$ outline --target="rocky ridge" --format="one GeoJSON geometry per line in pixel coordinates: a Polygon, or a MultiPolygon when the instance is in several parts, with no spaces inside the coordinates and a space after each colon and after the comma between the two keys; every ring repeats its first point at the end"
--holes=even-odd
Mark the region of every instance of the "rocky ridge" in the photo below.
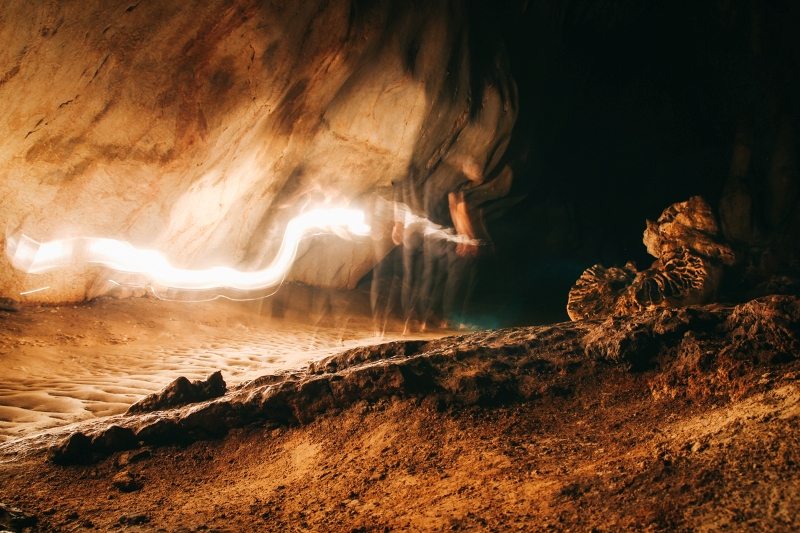
{"type": "Polygon", "coordinates": [[[81,427],[50,448],[49,458],[58,464],[89,463],[117,451],[144,446],[162,446],[222,437],[232,429],[255,424],[279,426],[304,424],[359,403],[394,398],[417,398],[439,410],[467,406],[491,407],[545,399],[575,397],[599,382],[624,374],[645,381],[654,398],[736,398],[759,387],[759,382],[745,376],[775,372],[781,380],[797,380],[795,364],[800,348],[800,299],[792,296],[769,296],[735,306],[715,305],[652,310],[633,317],[613,317],[542,326],[482,332],[432,341],[406,341],[353,349],[319,361],[302,370],[264,376],[235,388],[216,399],[162,410],[112,417],[102,423],[81,427]]]}

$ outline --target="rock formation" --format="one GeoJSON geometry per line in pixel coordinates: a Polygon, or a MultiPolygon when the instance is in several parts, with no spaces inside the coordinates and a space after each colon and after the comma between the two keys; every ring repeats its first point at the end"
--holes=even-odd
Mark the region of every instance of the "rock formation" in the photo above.
{"type": "Polygon", "coordinates": [[[146,529],[216,529],[285,531],[306,523],[311,530],[364,529],[477,529],[528,530],[543,524],[547,529],[678,530],[728,525],[781,531],[797,529],[798,418],[800,414],[800,298],[774,295],[735,306],[710,305],[645,311],[637,315],[477,333],[425,342],[400,342],[350,350],[296,371],[266,376],[228,391],[223,397],[161,411],[106,417],[0,444],[0,525],[15,531],[35,522],[42,531],[94,528],[102,531],[147,524],[146,529]],[[42,452],[50,445],[50,462],[42,452]]]}
{"type": "Polygon", "coordinates": [[[308,423],[316,418],[356,404],[394,397],[422,399],[440,408],[463,406],[492,406],[577,395],[587,382],[594,384],[616,372],[652,372],[644,375],[654,397],[737,397],[756,386],[752,380],[738,378],[795,362],[800,352],[800,298],[774,295],[734,307],[702,306],[677,309],[652,309],[630,316],[477,333],[427,342],[409,341],[353,349],[312,364],[307,369],[263,377],[237,387],[220,398],[151,413],[121,415],[72,434],[50,449],[50,459],[58,464],[85,463],[131,447],[131,439],[139,445],[160,446],[221,437],[232,429],[256,423],[276,426],[308,423]]]}
{"type": "Polygon", "coordinates": [[[713,302],[719,287],[724,266],[733,265],[735,258],[730,247],[723,243],[713,212],[707,203],[700,197],[693,197],[686,201],[674,204],[665,209],[655,223],[648,220],[643,239],[647,252],[657,259],[648,269],[638,272],[630,262],[623,268],[594,265],[582,274],[569,293],[567,311],[571,319],[599,318],[611,315],[633,315],[642,311],[659,307],[672,307],[713,302]]]}
{"type": "Polygon", "coordinates": [[[182,376],[177,378],[159,393],[150,395],[130,406],[127,413],[139,413],[174,408],[185,404],[203,401],[222,396],[226,391],[226,384],[220,371],[216,371],[204,380],[191,381],[182,376]]]}

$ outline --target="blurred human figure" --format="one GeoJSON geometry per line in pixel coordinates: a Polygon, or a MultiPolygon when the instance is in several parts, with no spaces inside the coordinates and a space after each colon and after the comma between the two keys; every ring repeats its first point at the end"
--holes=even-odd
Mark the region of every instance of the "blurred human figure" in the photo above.
{"type": "MultiPolygon", "coordinates": [[[[446,219],[442,223],[455,229],[456,239],[440,239],[433,235],[426,236],[424,247],[424,268],[422,277],[423,317],[422,330],[430,327],[449,328],[454,326],[465,327],[466,319],[466,304],[469,298],[474,278],[474,267],[475,259],[478,255],[480,241],[471,217],[476,215],[468,204],[464,190],[483,181],[483,174],[479,165],[469,156],[462,160],[459,170],[460,179],[454,190],[448,192],[446,199],[446,219]]],[[[428,211],[436,216],[437,209],[441,209],[442,201],[432,195],[428,195],[428,211]]]]}
{"type": "MultiPolygon", "coordinates": [[[[505,166],[489,180],[485,180],[482,168],[471,156],[460,159],[457,167],[448,165],[422,182],[421,196],[416,194],[417,183],[410,177],[394,185],[391,242],[397,248],[378,264],[373,273],[372,306],[377,322],[384,326],[389,315],[398,306],[404,318],[404,332],[421,331],[431,328],[466,327],[467,321],[466,307],[471,295],[477,258],[484,251],[491,249],[490,239],[484,225],[484,205],[508,194],[512,176],[511,167],[505,166]]],[[[376,249],[376,253],[386,254],[385,250],[376,249]]]]}
{"type": "Polygon", "coordinates": [[[380,334],[385,331],[389,317],[398,307],[404,318],[404,332],[416,330],[420,320],[419,291],[422,274],[422,260],[421,256],[422,238],[420,228],[409,221],[411,215],[409,206],[415,203],[413,179],[393,183],[391,243],[387,245],[395,250],[386,250],[387,243],[385,239],[374,240],[377,263],[373,273],[371,292],[371,305],[376,329],[380,334]]]}
{"type": "Polygon", "coordinates": [[[393,245],[377,233],[373,238],[373,249],[376,263],[373,269],[370,292],[370,304],[373,320],[373,329],[376,336],[380,336],[385,332],[389,318],[397,304],[399,296],[399,289],[402,277],[402,273],[398,268],[393,256],[393,245]]]}
{"type": "Polygon", "coordinates": [[[472,290],[475,274],[475,263],[480,251],[480,242],[471,218],[469,208],[463,191],[449,193],[448,198],[450,212],[457,235],[465,239],[447,248],[448,274],[443,292],[442,327],[453,327],[464,328],[467,321],[466,310],[472,290]]]}

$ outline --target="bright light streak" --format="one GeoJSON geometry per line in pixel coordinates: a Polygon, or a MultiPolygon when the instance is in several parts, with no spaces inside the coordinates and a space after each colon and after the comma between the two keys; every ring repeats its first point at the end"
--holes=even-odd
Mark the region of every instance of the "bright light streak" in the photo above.
{"type": "Polygon", "coordinates": [[[46,286],[40,288],[29,290],[22,292],[18,293],[21,295],[28,295],[44,291],[50,289],[50,286],[46,286]]]}
{"type": "Polygon", "coordinates": [[[411,208],[404,203],[381,200],[379,207],[385,210],[391,210],[393,221],[402,223],[406,227],[418,231],[424,236],[444,240],[455,243],[478,245],[482,244],[481,240],[471,238],[465,235],[459,234],[452,228],[445,227],[435,223],[424,217],[415,214],[411,208]]]}
{"type": "Polygon", "coordinates": [[[458,233],[450,228],[446,228],[433,222],[426,218],[414,214],[410,209],[406,208],[407,209],[399,220],[407,227],[416,227],[420,228],[423,235],[456,243],[471,244],[480,244],[480,241],[458,233]]]}
{"type": "Polygon", "coordinates": [[[20,235],[7,239],[7,254],[15,268],[34,274],[81,263],[98,264],[120,272],[139,274],[147,278],[151,284],[166,288],[182,290],[206,290],[223,288],[247,291],[261,290],[279,285],[293,264],[301,240],[307,235],[330,232],[339,235],[366,236],[371,231],[362,210],[341,208],[319,208],[304,213],[292,219],[288,224],[278,252],[272,263],[263,269],[252,271],[243,271],[224,266],[218,266],[205,269],[186,269],[173,266],[163,254],[156,250],[138,248],[127,242],[108,238],[81,237],[56,240],[40,243],[25,235],[20,235]]]}

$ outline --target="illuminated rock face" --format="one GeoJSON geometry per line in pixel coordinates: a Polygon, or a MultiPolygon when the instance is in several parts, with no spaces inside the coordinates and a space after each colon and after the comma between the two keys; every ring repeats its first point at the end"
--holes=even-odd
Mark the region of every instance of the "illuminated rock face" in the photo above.
{"type": "MultiPolygon", "coordinates": [[[[116,237],[163,250],[176,264],[188,267],[222,264],[255,269],[271,260],[286,222],[306,206],[326,201],[357,206],[411,172],[443,194],[458,182],[463,159],[468,156],[490,180],[504,151],[516,116],[516,94],[499,49],[487,72],[475,72],[465,31],[467,15],[458,1],[410,9],[345,0],[326,2],[235,1],[154,3],[74,1],[47,4],[17,2],[0,11],[0,100],[7,102],[0,120],[3,142],[0,146],[0,221],[7,233],[22,231],[39,240],[81,235],[116,237]]],[[[316,239],[304,248],[289,278],[320,286],[351,287],[373,266],[373,244],[368,240],[348,242],[332,237],[316,239]]],[[[13,270],[5,259],[0,260],[0,294],[16,298],[22,290],[50,286],[26,298],[44,301],[77,301],[103,292],[105,273],[81,268],[28,277],[13,270]]]]}

